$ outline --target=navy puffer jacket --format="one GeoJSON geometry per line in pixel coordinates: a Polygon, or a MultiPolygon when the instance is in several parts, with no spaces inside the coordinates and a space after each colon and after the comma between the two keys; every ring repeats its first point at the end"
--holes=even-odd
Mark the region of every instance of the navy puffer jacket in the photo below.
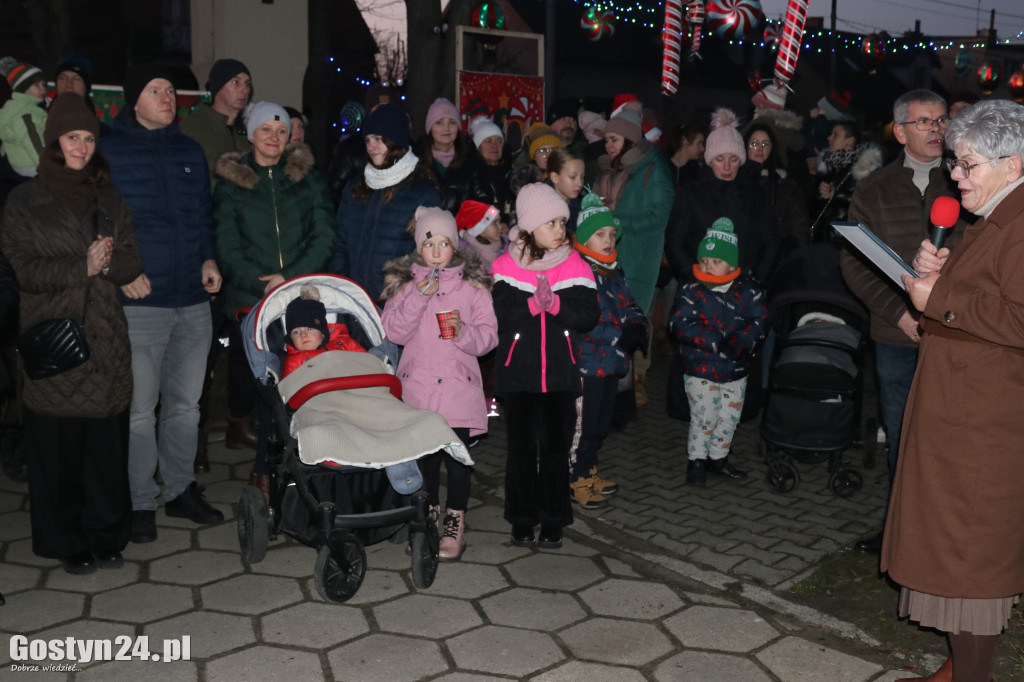
{"type": "Polygon", "coordinates": [[[353,191],[361,184],[354,178],[346,185],[337,216],[337,228],[334,252],[329,265],[329,272],[349,277],[360,284],[375,301],[383,290],[384,264],[408,254],[416,249],[413,236],[407,232],[407,227],[418,206],[438,207],[441,201],[438,192],[429,181],[418,178],[414,174],[396,185],[390,202],[384,203],[384,189],[374,190],[364,202],[353,197],[353,191]]]}
{"type": "Polygon", "coordinates": [[[122,297],[124,305],[170,308],[185,307],[209,301],[209,294],[203,289],[201,269],[203,262],[215,259],[211,212],[212,206],[208,168],[203,149],[197,142],[181,133],[176,122],[158,130],[149,130],[140,125],[129,107],[124,107],[114,122],[112,133],[100,139],[100,151],[110,164],[113,183],[127,201],[134,220],[134,229],[145,272],[152,286],[152,294],[142,299],[133,300],[122,297]]]}

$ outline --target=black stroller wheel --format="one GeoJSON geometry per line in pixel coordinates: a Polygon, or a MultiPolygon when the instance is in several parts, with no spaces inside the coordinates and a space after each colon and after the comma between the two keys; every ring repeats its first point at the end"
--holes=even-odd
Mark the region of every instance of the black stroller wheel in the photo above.
{"type": "Polygon", "coordinates": [[[788,493],[795,489],[799,483],[800,479],[799,471],[792,465],[788,463],[775,461],[768,464],[766,475],[766,480],[770,488],[776,492],[783,493],[788,493]]]}
{"type": "Polygon", "coordinates": [[[437,527],[428,521],[425,532],[414,532],[411,537],[412,577],[415,587],[422,589],[429,588],[434,581],[439,561],[439,537],[437,527]]]}
{"type": "Polygon", "coordinates": [[[5,474],[14,482],[24,482],[28,480],[28,463],[27,443],[21,430],[16,428],[4,428],[0,433],[0,466],[5,474]]]}
{"type": "Polygon", "coordinates": [[[317,591],[324,600],[342,604],[356,594],[364,579],[366,570],[366,555],[362,544],[354,537],[346,533],[344,539],[337,541],[333,536],[329,544],[319,546],[314,575],[317,591]]]}
{"type": "Polygon", "coordinates": [[[237,518],[237,527],[240,549],[243,561],[249,564],[259,563],[264,559],[267,551],[269,536],[268,511],[261,492],[258,488],[246,485],[243,489],[239,499],[237,518]]]}
{"type": "Polygon", "coordinates": [[[836,496],[844,498],[851,496],[863,488],[863,478],[859,472],[850,468],[842,468],[832,474],[829,481],[829,486],[831,490],[836,496]]]}

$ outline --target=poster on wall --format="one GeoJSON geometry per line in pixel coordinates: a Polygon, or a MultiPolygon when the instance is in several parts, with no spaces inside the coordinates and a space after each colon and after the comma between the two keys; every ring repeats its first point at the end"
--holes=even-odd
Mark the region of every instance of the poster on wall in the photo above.
{"type": "Polygon", "coordinates": [[[458,71],[458,77],[460,114],[463,131],[471,120],[479,116],[487,116],[505,132],[507,138],[512,127],[518,128],[521,137],[534,122],[544,122],[544,77],[463,71],[458,71]]]}

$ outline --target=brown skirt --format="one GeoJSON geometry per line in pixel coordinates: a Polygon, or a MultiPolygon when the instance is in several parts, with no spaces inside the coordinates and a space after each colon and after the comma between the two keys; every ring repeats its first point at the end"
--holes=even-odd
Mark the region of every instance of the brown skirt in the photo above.
{"type": "Polygon", "coordinates": [[[907,617],[925,627],[930,627],[952,634],[958,634],[962,631],[976,635],[999,635],[1005,629],[1011,614],[1011,609],[1019,600],[1019,596],[989,599],[945,598],[924,593],[903,587],[900,594],[898,612],[900,617],[907,617]]]}

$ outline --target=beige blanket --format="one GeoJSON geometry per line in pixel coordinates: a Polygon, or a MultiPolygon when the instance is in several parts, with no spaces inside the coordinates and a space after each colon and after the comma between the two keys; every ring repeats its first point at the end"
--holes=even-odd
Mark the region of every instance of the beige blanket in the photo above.
{"type": "MultiPolygon", "coordinates": [[[[468,465],[474,464],[466,448],[441,416],[435,412],[413,408],[392,396],[388,388],[376,387],[326,392],[311,398],[293,416],[290,431],[298,440],[299,458],[305,464],[315,464],[326,461],[371,468],[381,468],[415,459],[443,448],[458,461],[468,465]]],[[[389,373],[387,366],[375,357],[368,354],[342,351],[329,351],[312,358],[281,381],[279,391],[286,401],[307,384],[325,378],[383,373],[389,373]]]]}

